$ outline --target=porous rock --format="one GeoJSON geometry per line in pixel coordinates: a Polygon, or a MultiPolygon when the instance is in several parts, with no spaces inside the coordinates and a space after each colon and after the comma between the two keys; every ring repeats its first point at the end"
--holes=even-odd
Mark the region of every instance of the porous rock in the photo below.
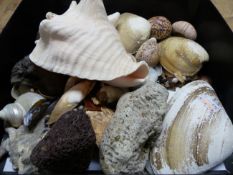
{"type": "Polygon", "coordinates": [[[140,172],[144,170],[148,156],[149,149],[146,143],[150,137],[157,137],[160,133],[164,114],[166,110],[166,104],[168,93],[166,89],[160,85],[156,83],[152,82],[145,83],[145,85],[133,92],[128,93],[121,97],[118,102],[116,111],[113,117],[105,131],[104,136],[102,142],[100,146],[100,159],[103,170],[106,174],[114,174],[125,173],[130,174],[140,172]]]}
{"type": "Polygon", "coordinates": [[[79,173],[85,171],[88,167],[90,163],[92,157],[92,153],[96,142],[95,135],[91,123],[89,119],[83,110],[77,110],[75,109],[64,114],[54,125],[44,138],[38,144],[33,150],[31,155],[31,159],[32,163],[41,169],[59,173],[79,173]]]}

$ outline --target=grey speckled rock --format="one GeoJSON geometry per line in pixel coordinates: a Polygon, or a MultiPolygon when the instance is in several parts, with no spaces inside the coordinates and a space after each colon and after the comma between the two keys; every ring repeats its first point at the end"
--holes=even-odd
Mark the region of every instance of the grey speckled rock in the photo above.
{"type": "Polygon", "coordinates": [[[103,139],[100,148],[101,165],[103,170],[106,174],[115,174],[124,173],[131,174],[143,171],[145,167],[148,156],[149,149],[145,145],[149,138],[155,135],[158,136],[161,131],[161,127],[164,113],[166,112],[168,93],[166,89],[160,85],[156,83],[152,82],[145,83],[145,85],[133,92],[128,93],[121,97],[117,105],[116,111],[109,125],[105,131],[103,139]]]}
{"type": "Polygon", "coordinates": [[[14,167],[18,172],[20,174],[34,174],[38,172],[38,169],[31,163],[30,158],[31,153],[33,149],[41,139],[44,133],[45,126],[44,121],[42,118],[33,131],[28,131],[26,127],[22,126],[17,129],[11,128],[7,128],[6,131],[9,135],[9,138],[7,139],[3,142],[3,146],[8,152],[10,156],[10,160],[11,160],[14,167]]]}

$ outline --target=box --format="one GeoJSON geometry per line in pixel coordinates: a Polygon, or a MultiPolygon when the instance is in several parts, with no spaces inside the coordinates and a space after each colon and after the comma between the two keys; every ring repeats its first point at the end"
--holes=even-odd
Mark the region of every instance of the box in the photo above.
{"type": "MultiPolygon", "coordinates": [[[[190,21],[196,28],[198,35],[197,42],[201,44],[208,52],[210,56],[210,61],[204,65],[200,73],[211,78],[212,84],[225,108],[229,116],[233,119],[233,45],[233,34],[232,32],[216,9],[209,0],[128,0],[103,0],[108,14],[118,11],[121,12],[131,12],[147,18],[158,15],[166,16],[171,22],[182,20],[190,21]]],[[[60,14],[66,10],[72,0],[23,0],[5,28],[0,35],[0,70],[1,76],[0,97],[0,107],[2,107],[13,100],[10,95],[11,86],[10,83],[10,77],[11,69],[16,62],[31,52],[35,45],[34,43],[37,33],[40,21],[45,18],[45,14],[49,11],[60,14]]],[[[231,172],[233,172],[233,167],[231,164],[232,157],[225,161],[226,168],[231,172]]],[[[0,135],[3,136],[3,126],[1,121],[0,126],[0,135]]],[[[1,164],[3,168],[4,161],[1,164]]],[[[0,172],[2,172],[1,167],[0,172]]]]}

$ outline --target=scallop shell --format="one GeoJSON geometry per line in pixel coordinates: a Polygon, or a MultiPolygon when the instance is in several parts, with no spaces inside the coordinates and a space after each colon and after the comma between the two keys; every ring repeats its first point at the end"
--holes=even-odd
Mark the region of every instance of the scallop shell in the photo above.
{"type": "Polygon", "coordinates": [[[30,92],[26,92],[28,93],[23,94],[17,98],[17,100],[13,103],[7,104],[0,112],[0,118],[4,120],[9,122],[13,127],[19,127],[23,122],[23,118],[27,111],[37,102],[45,98],[40,95],[35,93],[30,92]]]}
{"type": "Polygon", "coordinates": [[[105,129],[108,125],[112,118],[114,113],[111,109],[104,107],[103,108],[102,106],[101,111],[86,111],[86,113],[89,117],[92,124],[92,126],[96,135],[96,144],[99,146],[102,140],[105,129]]]}
{"type": "Polygon", "coordinates": [[[130,80],[127,85],[132,86],[138,85],[146,76],[148,72],[148,65],[144,62],[136,63],[132,61],[131,56],[126,51],[120,40],[119,34],[113,25],[109,22],[102,0],[81,0],[77,6],[76,0],[72,2],[68,10],[63,15],[56,15],[50,19],[43,20],[40,24],[39,31],[41,38],[37,41],[36,46],[29,57],[35,64],[47,70],[72,76],[75,76],[84,79],[104,81],[114,83],[115,79],[117,79],[116,86],[120,86],[123,84],[120,80],[121,78],[130,80]]]}
{"type": "Polygon", "coordinates": [[[172,27],[173,33],[182,35],[183,36],[186,38],[193,40],[195,40],[197,36],[197,33],[193,25],[188,22],[184,21],[178,21],[174,23],[173,22],[172,27]]]}
{"type": "Polygon", "coordinates": [[[212,87],[207,82],[199,80],[200,81],[194,81],[186,85],[177,91],[172,97],[169,102],[169,109],[165,116],[162,133],[156,143],[156,147],[154,147],[150,153],[151,166],[155,174],[172,174],[176,173],[181,174],[194,174],[204,172],[217,165],[223,161],[233,153],[233,139],[232,135],[233,131],[233,125],[212,87]]]}
{"type": "Polygon", "coordinates": [[[209,56],[205,49],[197,43],[192,40],[180,37],[171,37],[161,42],[160,42],[159,46],[160,62],[163,67],[164,68],[170,73],[176,76],[179,80],[179,81],[183,82],[186,80],[186,76],[192,76],[196,74],[201,68],[203,63],[209,60],[209,56]]]}

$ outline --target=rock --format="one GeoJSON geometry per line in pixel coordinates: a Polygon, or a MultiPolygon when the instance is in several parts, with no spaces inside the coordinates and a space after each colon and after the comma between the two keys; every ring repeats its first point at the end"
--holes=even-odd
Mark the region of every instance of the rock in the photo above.
{"type": "Polygon", "coordinates": [[[10,159],[13,165],[20,175],[21,174],[36,174],[38,171],[37,167],[36,167],[31,163],[30,158],[31,153],[33,149],[40,140],[45,128],[44,119],[42,119],[37,125],[33,131],[28,131],[26,127],[22,126],[17,129],[12,128],[8,128],[5,130],[9,133],[9,138],[4,141],[2,145],[8,152],[10,157],[10,159]]]}
{"type": "Polygon", "coordinates": [[[60,173],[77,173],[84,172],[88,167],[90,163],[92,157],[92,153],[95,145],[96,140],[94,132],[90,121],[88,117],[83,110],[72,110],[62,115],[62,116],[54,125],[44,138],[38,144],[33,150],[31,155],[31,159],[32,163],[42,170],[46,170],[55,172],[60,173]]]}
{"type": "Polygon", "coordinates": [[[163,116],[166,110],[166,104],[168,93],[166,89],[160,85],[156,83],[152,82],[145,83],[145,85],[133,92],[128,93],[121,97],[118,102],[116,111],[113,117],[105,131],[102,142],[100,146],[100,157],[101,165],[103,170],[105,174],[133,173],[142,172],[145,167],[146,163],[148,159],[148,154],[149,150],[147,146],[148,138],[158,136],[161,131],[161,127],[163,119],[163,116]]]}

